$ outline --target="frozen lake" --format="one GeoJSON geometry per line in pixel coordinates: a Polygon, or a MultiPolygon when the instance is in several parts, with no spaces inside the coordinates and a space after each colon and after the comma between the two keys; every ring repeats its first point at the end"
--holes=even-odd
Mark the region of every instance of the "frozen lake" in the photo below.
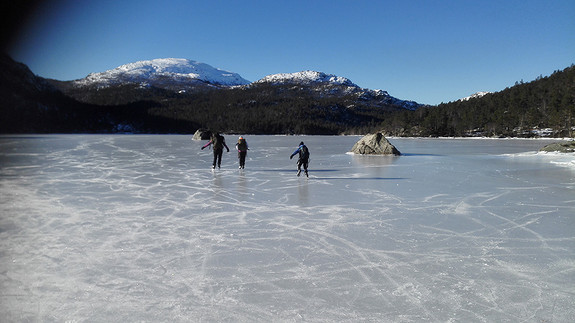
{"type": "Polygon", "coordinates": [[[572,322],[575,312],[575,156],[535,153],[550,140],[389,139],[405,155],[400,157],[368,157],[345,154],[360,137],[324,137],[246,136],[250,147],[245,170],[239,170],[233,147],[237,136],[225,136],[232,152],[224,154],[221,170],[211,171],[212,151],[199,149],[207,141],[192,141],[190,136],[167,135],[52,135],[44,136],[0,136],[0,316],[3,322],[301,322],[377,322],[572,322]],[[288,158],[302,139],[311,151],[310,178],[296,177],[296,161],[288,158]]]}

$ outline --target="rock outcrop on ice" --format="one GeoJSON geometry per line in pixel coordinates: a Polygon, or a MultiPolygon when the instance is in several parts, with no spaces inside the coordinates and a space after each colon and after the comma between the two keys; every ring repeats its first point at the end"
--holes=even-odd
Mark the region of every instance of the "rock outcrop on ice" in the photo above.
{"type": "Polygon", "coordinates": [[[360,139],[352,148],[351,151],[356,154],[367,155],[391,155],[398,156],[402,154],[386,139],[382,133],[377,133],[375,134],[369,134],[360,139]]]}
{"type": "Polygon", "coordinates": [[[552,152],[571,153],[575,153],[575,141],[568,141],[570,142],[554,143],[547,145],[540,149],[541,152],[552,152]]]}
{"type": "Polygon", "coordinates": [[[192,140],[208,140],[211,138],[212,132],[208,130],[204,129],[197,129],[192,138],[192,140]]]}

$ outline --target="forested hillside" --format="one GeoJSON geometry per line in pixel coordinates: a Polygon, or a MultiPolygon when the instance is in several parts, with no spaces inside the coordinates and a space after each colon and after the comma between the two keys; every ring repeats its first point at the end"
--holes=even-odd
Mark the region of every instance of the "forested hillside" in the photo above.
{"type": "Polygon", "coordinates": [[[0,55],[0,133],[106,133],[125,132],[156,133],[179,132],[192,132],[199,126],[186,121],[169,119],[149,114],[149,109],[158,103],[141,100],[115,105],[99,105],[78,101],[64,94],[46,80],[36,76],[23,64],[17,63],[6,55],[0,55]]]}
{"type": "Polygon", "coordinates": [[[209,84],[196,87],[190,91],[177,91],[134,83],[128,83],[107,87],[73,88],[69,82],[49,81],[34,75],[25,65],[17,63],[5,55],[0,60],[0,133],[108,133],[121,132],[144,133],[192,133],[199,128],[206,128],[220,132],[260,134],[362,134],[382,130],[389,135],[402,136],[501,136],[524,137],[544,135],[559,137],[573,137],[575,130],[575,66],[570,67],[528,83],[518,82],[515,86],[477,98],[446,103],[438,106],[404,105],[412,101],[401,101],[390,96],[384,91],[373,91],[350,87],[344,84],[255,83],[242,87],[215,88],[209,84]]]}
{"type": "MultiPolygon", "coordinates": [[[[416,102],[400,100],[390,96],[387,92],[362,89],[354,85],[323,82],[300,83],[296,81],[278,82],[256,82],[248,86],[218,87],[207,85],[201,88],[196,86],[193,90],[174,91],[140,83],[129,83],[107,86],[98,85],[77,87],[73,83],[50,80],[52,84],[68,95],[84,103],[107,107],[147,103],[147,117],[156,118],[163,123],[169,120],[183,124],[197,125],[217,131],[259,134],[360,134],[374,130],[391,111],[415,109],[419,106],[416,102]]],[[[149,127],[145,130],[137,126],[127,126],[136,132],[149,131],[149,127]]],[[[172,132],[194,132],[194,128],[186,129],[177,128],[172,132]]]]}
{"type": "Polygon", "coordinates": [[[400,111],[392,114],[382,123],[382,127],[389,135],[410,136],[501,136],[526,137],[540,135],[545,128],[545,135],[560,137],[574,137],[575,123],[575,65],[561,71],[557,71],[547,77],[540,77],[530,83],[518,82],[514,86],[499,92],[488,94],[482,97],[442,104],[432,107],[423,107],[414,112],[408,111],[400,111]]]}
{"type": "Polygon", "coordinates": [[[297,87],[282,87],[264,83],[253,87],[211,91],[192,95],[179,95],[181,97],[163,100],[161,106],[150,109],[151,114],[166,118],[192,121],[208,128],[224,132],[252,133],[257,134],[323,134],[364,133],[376,128],[379,123],[383,121],[388,113],[401,109],[395,105],[374,106],[368,102],[362,103],[355,95],[339,96],[319,96],[315,94],[314,90],[297,87]]]}

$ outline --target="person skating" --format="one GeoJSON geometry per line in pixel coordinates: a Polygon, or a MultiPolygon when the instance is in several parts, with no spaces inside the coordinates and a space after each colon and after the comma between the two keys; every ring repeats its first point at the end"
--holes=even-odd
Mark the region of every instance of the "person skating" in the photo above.
{"type": "Polygon", "coordinates": [[[310,154],[308,149],[304,142],[300,142],[299,147],[291,154],[290,159],[291,159],[297,154],[299,154],[299,156],[297,164],[298,169],[297,176],[300,176],[301,172],[301,167],[303,166],[306,177],[309,177],[308,172],[308,168],[309,158],[310,154]]]}
{"type": "Polygon", "coordinates": [[[248,145],[246,139],[241,136],[240,136],[235,146],[238,151],[239,165],[240,170],[245,168],[245,161],[247,153],[247,150],[249,150],[248,145]]]}
{"type": "Polygon", "coordinates": [[[214,156],[212,169],[215,169],[216,165],[216,163],[219,169],[220,169],[223,152],[223,151],[224,146],[229,153],[229,149],[225,142],[225,138],[221,135],[218,133],[214,133],[212,136],[210,141],[205,145],[201,148],[202,150],[207,147],[211,145],[212,145],[213,151],[214,156]]]}

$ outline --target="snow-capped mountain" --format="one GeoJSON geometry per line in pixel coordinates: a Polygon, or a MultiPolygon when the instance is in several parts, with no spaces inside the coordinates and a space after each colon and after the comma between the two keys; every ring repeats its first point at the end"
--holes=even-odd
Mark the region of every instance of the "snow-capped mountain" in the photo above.
{"type": "Polygon", "coordinates": [[[328,74],[320,72],[306,70],[308,71],[304,71],[295,73],[284,73],[269,75],[255,82],[256,83],[272,83],[276,84],[287,83],[309,84],[316,83],[326,83],[349,86],[356,87],[358,86],[352,82],[348,79],[344,77],[340,77],[332,74],[328,74]]]}
{"type": "Polygon", "coordinates": [[[102,104],[116,104],[132,102],[133,98],[146,99],[159,94],[141,95],[145,93],[129,95],[127,91],[133,91],[137,89],[159,88],[175,92],[200,93],[206,89],[223,88],[250,88],[270,84],[275,87],[280,88],[284,87],[310,93],[315,97],[320,98],[330,97],[348,100],[357,100],[357,104],[364,104],[368,102],[375,107],[393,107],[414,110],[422,105],[415,102],[397,99],[382,90],[373,90],[360,87],[347,78],[326,73],[308,70],[295,73],[284,73],[269,75],[255,82],[251,83],[238,74],[213,67],[207,64],[187,59],[171,58],[164,58],[137,62],[123,65],[105,72],[89,74],[86,78],[67,82],[53,81],[65,93],[81,101],[102,104]]]}
{"type": "Polygon", "coordinates": [[[491,93],[492,92],[479,91],[481,92],[477,92],[467,97],[461,99],[458,101],[467,101],[471,99],[478,98],[480,98],[486,95],[491,93]]]}
{"type": "Polygon", "coordinates": [[[203,83],[215,86],[233,86],[250,84],[250,82],[242,78],[239,74],[212,67],[210,65],[186,59],[174,58],[166,58],[143,61],[140,61],[120,66],[114,69],[99,73],[95,73],[89,74],[86,78],[74,81],[74,86],[84,87],[89,86],[105,87],[113,85],[129,83],[136,83],[145,86],[151,85],[162,88],[177,90],[183,86],[194,85],[198,83],[203,83]]]}
{"type": "Polygon", "coordinates": [[[287,85],[306,86],[306,87],[322,96],[331,95],[337,96],[352,95],[361,101],[369,101],[376,105],[392,105],[399,106],[406,109],[414,110],[421,106],[417,102],[398,99],[389,95],[387,91],[362,88],[357,85],[347,78],[321,72],[307,70],[295,73],[284,73],[269,75],[247,86],[268,83],[278,85],[287,85]]]}

